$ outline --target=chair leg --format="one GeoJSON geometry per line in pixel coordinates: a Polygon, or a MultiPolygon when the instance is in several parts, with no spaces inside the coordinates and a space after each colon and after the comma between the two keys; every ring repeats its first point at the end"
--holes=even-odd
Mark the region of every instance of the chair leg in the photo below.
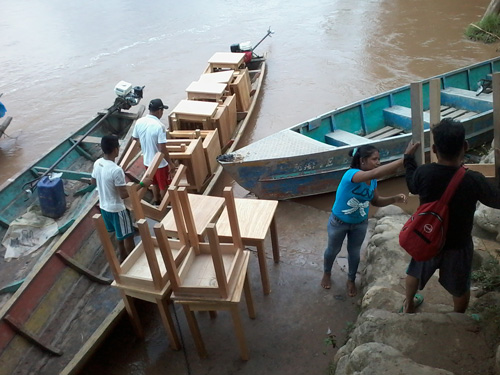
{"type": "Polygon", "coordinates": [[[239,311],[238,305],[239,304],[235,303],[231,305],[230,309],[233,320],[235,332],[240,349],[241,357],[244,361],[249,360],[249,355],[248,348],[246,342],[242,323],[239,311]]]}
{"type": "Polygon", "coordinates": [[[168,335],[169,339],[170,345],[174,350],[181,350],[181,344],[176,330],[175,325],[169,310],[168,302],[168,298],[157,298],[156,302],[158,306],[161,318],[168,335]]]}
{"type": "Polygon", "coordinates": [[[245,276],[244,287],[244,292],[247,309],[249,316],[251,319],[255,319],[256,315],[255,308],[253,303],[253,299],[249,281],[248,271],[247,271],[245,276]]]}
{"type": "Polygon", "coordinates": [[[140,339],[144,339],[144,334],[138,313],[135,306],[134,299],[126,294],[122,291],[119,293],[121,293],[124,303],[127,312],[131,321],[134,330],[136,334],[140,339]]]}
{"type": "Polygon", "coordinates": [[[257,253],[262,282],[264,295],[268,295],[271,291],[268,271],[267,268],[265,250],[263,242],[260,242],[256,245],[257,249],[257,253]]]}
{"type": "Polygon", "coordinates": [[[182,304],[186,317],[187,322],[194,340],[199,356],[203,358],[207,357],[207,354],[196,319],[194,312],[190,310],[189,305],[185,304],[182,304]]]}

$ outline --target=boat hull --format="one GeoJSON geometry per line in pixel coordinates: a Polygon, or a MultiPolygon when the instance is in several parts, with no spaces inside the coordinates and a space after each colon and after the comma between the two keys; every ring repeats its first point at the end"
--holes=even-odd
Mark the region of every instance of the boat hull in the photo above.
{"type": "MultiPolygon", "coordinates": [[[[343,174],[350,166],[351,158],[348,152],[364,143],[370,143],[379,149],[382,164],[401,158],[411,138],[410,86],[406,86],[335,110],[277,133],[219,158],[219,162],[227,173],[240,185],[260,198],[282,200],[326,193],[335,191],[343,174]],[[372,134],[376,134],[387,128],[396,129],[395,134],[384,138],[367,138],[372,134]],[[348,134],[347,140],[340,141],[334,138],[339,133],[348,134]]],[[[493,137],[493,115],[491,94],[482,94],[478,97],[473,89],[474,81],[500,70],[500,59],[496,59],[478,64],[437,77],[441,80],[441,93],[442,113],[450,113],[450,109],[455,110],[449,116],[455,116],[464,126],[470,147],[476,147],[491,141],[493,137]]],[[[429,97],[424,94],[424,117],[425,127],[424,134],[425,144],[429,145],[429,97]]],[[[429,80],[423,83],[425,94],[429,80]]],[[[429,152],[428,146],[425,151],[429,152]]]]}

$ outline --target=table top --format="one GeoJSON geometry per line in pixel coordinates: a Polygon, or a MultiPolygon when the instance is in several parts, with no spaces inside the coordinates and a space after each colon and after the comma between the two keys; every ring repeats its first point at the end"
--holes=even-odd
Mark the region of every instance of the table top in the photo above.
{"type": "MultiPolygon", "coordinates": [[[[261,240],[265,239],[268,230],[278,205],[278,201],[270,200],[235,198],[235,202],[240,230],[242,239],[261,240]]],[[[213,219],[225,202],[224,198],[194,194],[188,194],[198,235],[203,235],[206,227],[213,219]]],[[[231,237],[231,230],[226,207],[224,210],[217,222],[216,229],[219,236],[224,237],[231,237]]],[[[172,210],[170,211],[161,222],[164,226],[167,232],[173,233],[177,231],[172,210]]]]}
{"type": "Polygon", "coordinates": [[[235,64],[240,65],[244,60],[245,55],[244,53],[222,52],[216,52],[208,61],[209,64],[235,64]]]}
{"type": "Polygon", "coordinates": [[[232,80],[234,72],[234,70],[225,70],[220,72],[208,73],[202,74],[199,79],[200,82],[204,82],[208,81],[209,82],[228,83],[232,80]]]}
{"type": "Polygon", "coordinates": [[[210,81],[194,81],[186,88],[186,92],[191,93],[203,93],[217,95],[222,95],[226,89],[227,84],[210,81]]]}
{"type": "MultiPolygon", "coordinates": [[[[240,227],[240,231],[242,239],[264,240],[267,234],[270,225],[278,205],[278,201],[272,200],[249,199],[241,198],[235,198],[235,202],[238,220],[240,227]]],[[[227,210],[225,208],[217,222],[216,228],[218,235],[222,237],[231,237],[231,230],[227,210]]]]}
{"type": "Polygon", "coordinates": [[[172,110],[173,113],[182,114],[197,115],[209,117],[209,116],[213,116],[216,112],[218,104],[213,102],[208,102],[192,100],[187,100],[185,99],[180,101],[178,105],[172,110]]]}

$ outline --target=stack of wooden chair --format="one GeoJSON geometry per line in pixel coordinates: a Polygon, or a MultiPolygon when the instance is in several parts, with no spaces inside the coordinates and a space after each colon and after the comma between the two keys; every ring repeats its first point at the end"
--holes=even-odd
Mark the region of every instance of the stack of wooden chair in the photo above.
{"type": "MultiPolygon", "coordinates": [[[[142,217],[137,222],[141,238],[140,242],[129,256],[120,264],[100,215],[94,217],[115,281],[112,285],[120,289],[126,309],[137,332],[141,337],[142,331],[138,315],[133,303],[134,298],[146,300],[157,304],[172,347],[178,350],[180,343],[168,307],[170,300],[174,301],[182,306],[199,355],[203,357],[207,355],[194,311],[210,311],[213,317],[216,310],[230,310],[234,323],[234,328],[242,358],[247,361],[249,356],[238,306],[244,291],[249,316],[254,319],[255,313],[248,278],[249,251],[244,250],[239,229],[234,197],[230,188],[224,190],[224,206],[215,213],[205,229],[206,237],[201,240],[197,234],[186,187],[171,187],[164,201],[173,211],[177,228],[176,236],[169,236],[161,222],[155,224],[153,237],[145,217],[151,212],[145,209],[139,197],[142,192],[137,187],[129,186],[135,216],[142,210],[142,217]],[[221,243],[216,230],[217,221],[224,207],[229,216],[233,241],[229,243],[221,243]]],[[[161,215],[164,208],[159,208],[153,215],[161,215]]]]}

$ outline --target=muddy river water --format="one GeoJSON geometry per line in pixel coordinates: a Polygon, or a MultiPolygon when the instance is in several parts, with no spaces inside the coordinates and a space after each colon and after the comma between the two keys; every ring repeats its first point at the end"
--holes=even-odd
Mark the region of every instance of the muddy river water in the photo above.
{"type": "MultiPolygon", "coordinates": [[[[263,42],[255,52],[268,52],[268,70],[257,108],[241,146],[330,110],[387,90],[497,56],[498,45],[486,45],[469,41],[462,35],[467,25],[480,19],[490,0],[459,1],[455,0],[318,0],[313,2],[296,0],[212,1],[191,0],[182,2],[114,0],[79,3],[57,0],[38,2],[20,0],[2,2],[0,25],[0,93],[13,121],[7,131],[8,137],[0,139],[0,185],[67,136],[100,110],[111,106],[114,100],[114,87],[121,79],[145,87],[143,105],[157,96],[172,108],[185,96],[185,89],[205,68],[207,59],[216,51],[228,51],[231,44],[250,40],[255,44],[271,26],[275,34],[263,42]]],[[[333,194],[300,199],[302,203],[328,211],[334,199],[333,194]]],[[[400,178],[380,184],[381,193],[405,190],[400,178]]],[[[245,196],[247,192],[236,185],[236,195],[245,196]]],[[[219,186],[233,184],[226,176],[219,186]]]]}

